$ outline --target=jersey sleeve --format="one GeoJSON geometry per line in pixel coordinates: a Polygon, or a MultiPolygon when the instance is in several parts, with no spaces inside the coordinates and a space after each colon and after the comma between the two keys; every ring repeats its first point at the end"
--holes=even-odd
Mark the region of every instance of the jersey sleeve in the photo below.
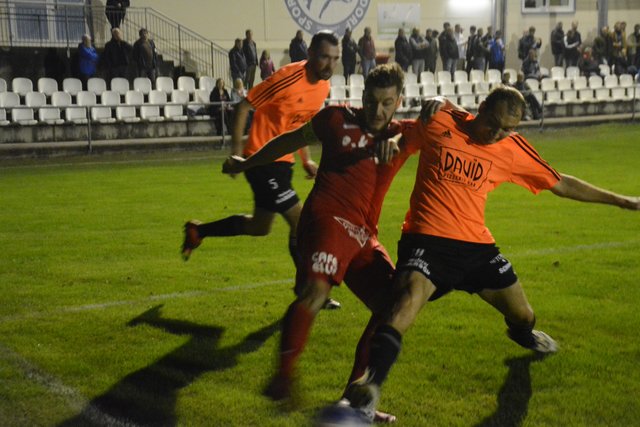
{"type": "Polygon", "coordinates": [[[525,188],[535,194],[552,187],[561,179],[560,174],[544,160],[530,144],[519,134],[515,134],[509,137],[515,145],[513,151],[513,160],[511,176],[509,181],[525,188]]]}
{"type": "Polygon", "coordinates": [[[268,103],[277,101],[287,90],[290,87],[300,80],[304,78],[304,67],[300,67],[294,71],[284,68],[274,74],[269,78],[263,81],[248,92],[247,97],[248,102],[256,109],[268,103]]]}
{"type": "Polygon", "coordinates": [[[424,133],[424,128],[426,125],[419,120],[402,120],[400,123],[403,138],[400,145],[401,150],[401,154],[408,156],[413,154],[420,150],[420,148],[424,142],[425,138],[424,133]]]}
{"type": "Polygon", "coordinates": [[[337,115],[337,111],[336,107],[327,107],[320,111],[312,118],[311,123],[314,132],[320,141],[325,141],[331,138],[333,125],[337,115]]]}

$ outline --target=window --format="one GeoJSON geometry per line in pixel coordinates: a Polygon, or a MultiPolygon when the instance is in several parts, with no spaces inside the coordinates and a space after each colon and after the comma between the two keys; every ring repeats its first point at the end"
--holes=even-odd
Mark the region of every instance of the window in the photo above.
{"type": "Polygon", "coordinates": [[[75,45],[87,31],[85,15],[85,0],[58,0],[32,1],[27,0],[23,1],[16,1],[9,4],[11,36],[12,44],[23,45],[64,45],[68,42],[75,45]]]}
{"type": "Polygon", "coordinates": [[[522,0],[522,13],[571,13],[575,12],[575,0],[522,0]]]}

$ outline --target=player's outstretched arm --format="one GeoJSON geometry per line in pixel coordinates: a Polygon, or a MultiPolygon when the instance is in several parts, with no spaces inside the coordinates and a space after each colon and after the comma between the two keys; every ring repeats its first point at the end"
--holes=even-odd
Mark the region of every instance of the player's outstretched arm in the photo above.
{"type": "Polygon", "coordinates": [[[241,156],[244,148],[244,142],[243,137],[250,110],[254,107],[245,98],[235,106],[235,115],[233,124],[232,139],[232,155],[241,156]]]}
{"type": "Polygon", "coordinates": [[[402,137],[402,133],[398,133],[398,134],[392,137],[377,143],[375,148],[376,152],[376,158],[378,162],[385,164],[390,163],[396,155],[400,152],[399,143],[402,137]]]}
{"type": "Polygon", "coordinates": [[[579,201],[586,202],[608,204],[631,210],[640,210],[640,197],[636,197],[621,195],[595,186],[578,178],[565,174],[561,174],[561,180],[555,186],[550,189],[555,195],[579,201]]]}
{"type": "Polygon", "coordinates": [[[467,111],[443,96],[437,96],[435,97],[429,98],[422,101],[421,104],[420,120],[425,124],[429,122],[432,116],[436,114],[439,110],[450,110],[467,111]]]}
{"type": "Polygon", "coordinates": [[[312,160],[310,150],[308,146],[304,146],[298,150],[298,155],[300,156],[303,168],[307,174],[306,177],[308,179],[313,179],[317,176],[318,165],[312,160]]]}
{"type": "Polygon", "coordinates": [[[313,131],[311,123],[307,123],[298,129],[288,133],[283,134],[271,140],[258,151],[246,159],[236,155],[230,156],[223,165],[222,172],[226,174],[237,174],[253,167],[270,163],[286,154],[291,153],[303,147],[318,141],[313,131]]]}

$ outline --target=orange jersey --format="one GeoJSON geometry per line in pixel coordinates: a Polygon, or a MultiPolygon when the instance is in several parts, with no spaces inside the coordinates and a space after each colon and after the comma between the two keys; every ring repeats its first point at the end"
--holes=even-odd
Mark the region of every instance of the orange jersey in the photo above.
{"type": "MultiPolygon", "coordinates": [[[[306,61],[302,61],[289,64],[281,68],[267,79],[250,90],[247,96],[247,100],[255,109],[247,143],[244,148],[243,155],[248,156],[256,152],[272,139],[282,134],[295,130],[310,120],[323,106],[329,92],[330,86],[329,81],[321,80],[314,84],[309,83],[307,78],[306,61]]],[[[294,163],[293,154],[288,154],[276,160],[294,163]]]]}
{"type": "Polygon", "coordinates": [[[411,153],[420,150],[420,157],[415,184],[403,227],[403,233],[416,233],[478,243],[495,243],[493,237],[485,224],[485,209],[487,194],[503,182],[515,183],[536,194],[555,185],[560,180],[560,176],[521,135],[515,133],[493,144],[483,145],[476,142],[463,130],[463,125],[474,118],[472,114],[456,111],[443,111],[434,115],[431,122],[426,125],[419,121],[418,125],[405,134],[406,150],[411,153]]]}

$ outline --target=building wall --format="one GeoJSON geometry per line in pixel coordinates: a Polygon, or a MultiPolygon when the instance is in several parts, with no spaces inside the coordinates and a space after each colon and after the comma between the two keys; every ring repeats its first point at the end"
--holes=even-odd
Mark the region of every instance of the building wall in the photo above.
{"type": "MultiPolygon", "coordinates": [[[[501,8],[505,7],[505,42],[507,46],[507,67],[519,68],[520,62],[517,58],[517,42],[523,31],[532,25],[536,27],[536,33],[543,41],[541,60],[544,66],[552,63],[549,42],[550,32],[559,20],[568,28],[571,21],[577,20],[584,41],[589,42],[595,37],[598,19],[597,0],[576,0],[576,13],[536,14],[521,14],[521,0],[370,0],[370,5],[362,22],[355,27],[354,32],[356,39],[362,35],[365,26],[370,26],[375,37],[378,32],[378,6],[402,3],[421,4],[420,29],[433,28],[440,30],[443,22],[460,23],[467,33],[470,25],[485,27],[492,24],[501,22],[501,8]]],[[[172,0],[136,0],[135,7],[152,7],[174,20],[223,46],[231,48],[236,37],[244,38],[244,29],[251,28],[259,50],[269,49],[276,65],[280,66],[289,62],[288,49],[289,42],[299,28],[290,15],[285,5],[288,0],[186,0],[179,2],[172,0]]],[[[609,0],[608,20],[611,25],[618,20],[626,21],[630,30],[640,20],[640,0],[609,0]]],[[[390,53],[394,40],[377,40],[377,49],[383,53],[390,53]]],[[[304,34],[307,43],[312,35],[304,34]]]]}

